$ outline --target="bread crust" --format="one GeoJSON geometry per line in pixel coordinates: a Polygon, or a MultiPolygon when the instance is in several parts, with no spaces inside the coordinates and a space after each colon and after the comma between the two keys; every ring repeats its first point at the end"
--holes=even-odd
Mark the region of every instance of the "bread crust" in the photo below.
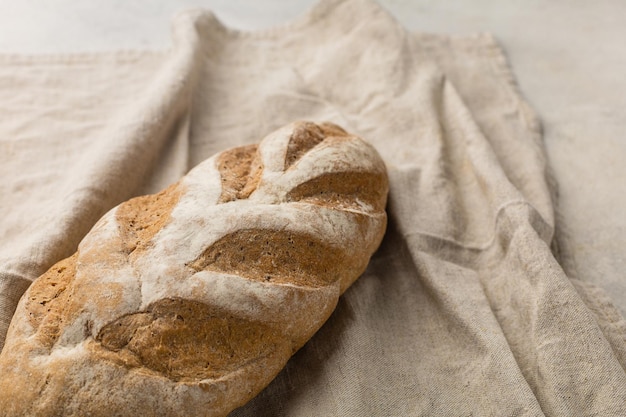
{"type": "Polygon", "coordinates": [[[251,399],[273,379],[291,356],[326,322],[341,295],[365,269],[385,232],[388,183],[384,163],[371,145],[331,123],[296,122],[266,136],[260,143],[227,150],[201,163],[178,182],[157,194],[134,198],[108,211],[85,237],[74,255],[57,263],[33,283],[20,301],[0,357],[0,416],[118,416],[139,415],[170,416],[222,416],[251,399]]]}

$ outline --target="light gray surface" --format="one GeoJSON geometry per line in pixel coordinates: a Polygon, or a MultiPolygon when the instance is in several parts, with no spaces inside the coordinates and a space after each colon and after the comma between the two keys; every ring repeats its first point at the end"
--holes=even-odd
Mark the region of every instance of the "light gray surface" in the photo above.
{"type": "MultiPolygon", "coordinates": [[[[626,2],[615,0],[581,1],[537,1],[455,0],[443,2],[431,0],[385,0],[380,2],[408,28],[425,32],[463,34],[491,31],[503,45],[509,57],[523,94],[538,112],[543,122],[548,152],[560,187],[560,223],[563,249],[572,256],[565,269],[580,279],[600,285],[607,290],[622,312],[626,314],[626,280],[623,272],[626,266],[626,166],[623,162],[626,156],[626,47],[626,2]]],[[[282,1],[225,0],[135,1],[110,0],[106,3],[70,1],[0,0],[0,53],[60,53],[122,49],[164,49],[170,44],[169,22],[172,15],[183,8],[208,7],[227,25],[245,29],[269,27],[295,18],[313,4],[312,0],[282,1]]]]}

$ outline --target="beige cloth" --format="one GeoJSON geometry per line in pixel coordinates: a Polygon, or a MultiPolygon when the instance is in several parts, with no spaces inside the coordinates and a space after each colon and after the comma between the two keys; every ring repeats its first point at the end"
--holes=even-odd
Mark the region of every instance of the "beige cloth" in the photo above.
{"type": "Polygon", "coordinates": [[[550,180],[537,117],[520,97],[501,49],[489,35],[453,37],[409,33],[374,3],[364,0],[324,0],[293,24],[261,32],[239,32],[224,27],[207,11],[182,13],[174,21],[174,47],[167,53],[136,52],[48,57],[0,57],[0,240],[0,343],[19,297],[33,279],[74,250],[82,237],[104,212],[130,196],[162,189],[200,161],[227,147],[258,141],[266,133],[295,119],[332,120],[370,140],[384,156],[390,172],[389,228],[385,240],[364,275],[345,293],[332,317],[264,392],[232,416],[561,416],[626,416],[626,324],[600,290],[567,278],[558,262],[558,251],[554,244],[554,186],[550,180]]]}

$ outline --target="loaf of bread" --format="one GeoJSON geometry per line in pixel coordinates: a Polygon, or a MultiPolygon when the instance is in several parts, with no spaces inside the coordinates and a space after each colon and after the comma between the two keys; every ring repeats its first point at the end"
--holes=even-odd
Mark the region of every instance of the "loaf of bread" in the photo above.
{"type": "Polygon", "coordinates": [[[385,166],[374,148],[359,138],[330,123],[295,122],[268,135],[258,144],[229,149],[201,163],[175,184],[157,194],[134,198],[117,206],[104,215],[82,241],[74,255],[57,263],[33,283],[19,303],[0,357],[0,416],[222,416],[256,396],[278,373],[293,354],[322,326],[334,309],[340,295],[360,276],[380,243],[386,227],[385,207],[388,188],[385,166]]]}

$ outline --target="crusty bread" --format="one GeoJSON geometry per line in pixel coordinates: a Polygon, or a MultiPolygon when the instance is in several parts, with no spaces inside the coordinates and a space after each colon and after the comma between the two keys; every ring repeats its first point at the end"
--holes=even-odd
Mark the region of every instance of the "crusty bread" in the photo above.
{"type": "Polygon", "coordinates": [[[384,164],[372,146],[330,123],[297,122],[268,135],[261,143],[227,150],[201,163],[177,183],[157,194],[134,198],[107,212],[85,237],[74,255],[59,262],[34,282],[19,303],[0,358],[0,416],[221,416],[248,401],[271,381],[291,357],[327,320],[341,295],[363,271],[381,241],[386,225],[385,208],[388,186],[384,164]]]}

